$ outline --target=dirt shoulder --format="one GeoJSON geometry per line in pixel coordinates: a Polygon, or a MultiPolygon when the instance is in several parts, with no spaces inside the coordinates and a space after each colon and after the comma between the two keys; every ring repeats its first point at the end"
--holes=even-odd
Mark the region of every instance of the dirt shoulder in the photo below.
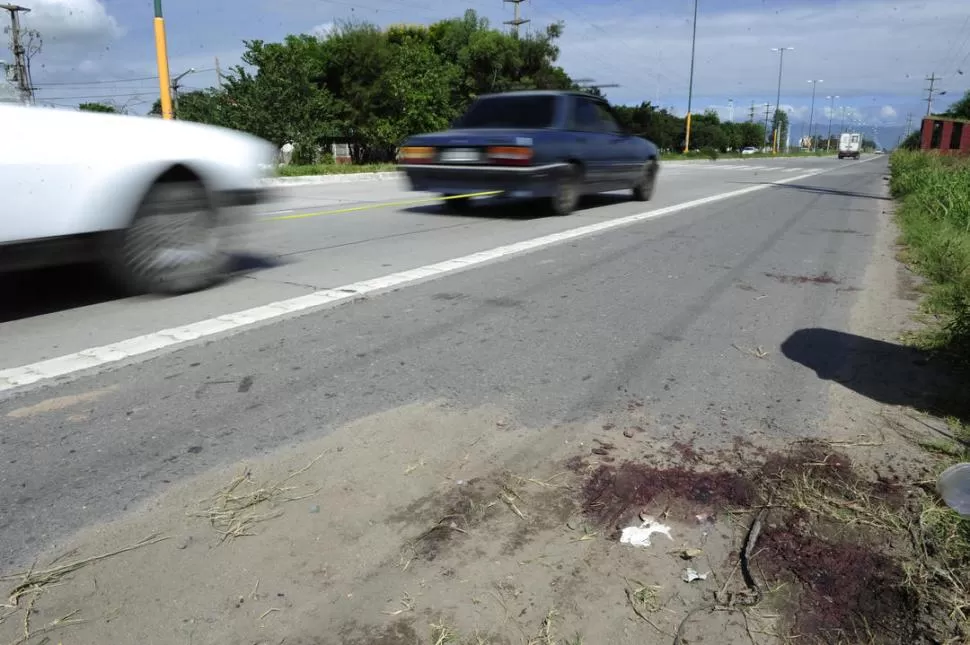
{"type": "MultiPolygon", "coordinates": [[[[460,409],[445,402],[414,404],[355,421],[325,438],[184,482],[120,521],[90,528],[39,561],[31,571],[4,579],[0,621],[0,643],[238,643],[281,644],[607,643],[786,642],[917,643],[959,629],[926,611],[933,598],[920,590],[932,580],[912,538],[913,521],[928,508],[921,487],[934,467],[912,440],[928,432],[904,405],[867,396],[858,372],[831,387],[830,440],[754,445],[742,437],[726,437],[722,446],[695,448],[688,428],[663,426],[638,399],[594,423],[524,428],[507,409],[460,409]]],[[[882,231],[852,323],[853,334],[894,344],[915,311],[893,250],[895,234],[889,213],[879,213],[882,231]]],[[[920,364],[891,378],[930,383],[920,364]]]]}

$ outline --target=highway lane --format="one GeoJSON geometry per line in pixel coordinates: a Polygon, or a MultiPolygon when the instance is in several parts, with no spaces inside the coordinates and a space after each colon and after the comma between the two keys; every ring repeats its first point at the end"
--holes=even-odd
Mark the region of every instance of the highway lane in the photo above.
{"type": "Polygon", "coordinates": [[[773,181],[816,170],[840,168],[845,163],[831,158],[792,158],[743,161],[664,163],[655,200],[648,203],[632,202],[625,192],[590,199],[584,209],[567,218],[546,217],[526,209],[481,208],[466,216],[448,215],[430,194],[409,192],[402,180],[368,181],[278,188],[276,201],[258,213],[247,231],[240,255],[241,273],[229,282],[209,290],[173,299],[150,297],[120,299],[107,292],[97,272],[70,269],[1,278],[7,298],[0,310],[0,369],[16,367],[253,307],[433,263],[503,245],[734,190],[750,182],[773,181]],[[274,220],[280,215],[313,214],[305,219],[274,220]],[[432,200],[424,204],[408,206],[387,205],[422,199],[432,200]],[[340,212],[362,206],[368,210],[340,212]]]}
{"type": "MultiPolygon", "coordinates": [[[[604,414],[636,398],[645,402],[660,427],[686,423],[701,430],[701,437],[810,434],[826,415],[826,385],[810,370],[787,360],[777,349],[796,330],[810,326],[845,330],[868,261],[882,208],[885,161],[832,163],[832,172],[552,246],[355,303],[281,321],[212,342],[194,344],[147,361],[83,377],[68,384],[33,390],[0,403],[0,487],[9,492],[0,519],[0,564],[25,563],[39,550],[82,526],[111,517],[188,476],[297,441],[323,436],[347,421],[402,404],[443,398],[461,406],[488,404],[509,410],[518,421],[537,427],[604,414]],[[766,349],[763,360],[743,353],[735,347],[766,349]]],[[[400,263],[412,252],[415,263],[462,252],[463,238],[482,235],[492,243],[563,224],[560,220],[500,220],[484,217],[463,222],[460,236],[439,227],[432,241],[411,241],[391,260],[400,263]]],[[[697,170],[682,181],[668,178],[662,192],[738,187],[774,177],[729,170],[697,170]]],[[[407,226],[402,220],[439,222],[440,214],[374,212],[369,226],[407,226]]],[[[359,243],[359,276],[378,269],[390,247],[359,243]]],[[[616,217],[639,206],[618,201],[584,211],[577,220],[616,217]]],[[[307,250],[308,275],[354,255],[328,258],[307,250]]],[[[306,236],[309,227],[285,244],[285,235],[267,240],[281,250],[306,236]]],[[[301,221],[329,232],[323,216],[301,221]]],[[[362,230],[333,232],[348,242],[362,230]]]]}

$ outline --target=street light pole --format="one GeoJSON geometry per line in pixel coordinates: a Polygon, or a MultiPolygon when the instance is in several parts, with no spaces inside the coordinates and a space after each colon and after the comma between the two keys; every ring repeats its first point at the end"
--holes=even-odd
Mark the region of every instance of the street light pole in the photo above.
{"type": "Polygon", "coordinates": [[[160,92],[160,100],[163,119],[169,120],[173,119],[173,109],[170,91],[171,82],[170,81],[165,31],[164,20],[162,14],[162,0],[154,0],[154,33],[160,92]]]}
{"type": "Polygon", "coordinates": [[[810,120],[808,129],[809,133],[810,144],[809,149],[814,152],[815,146],[814,139],[812,133],[814,110],[814,106],[816,95],[816,87],[818,82],[824,82],[820,79],[807,81],[813,85],[810,115],[810,120]]]}
{"type": "Polygon", "coordinates": [[[172,103],[172,118],[177,118],[178,110],[178,98],[179,82],[183,77],[196,71],[194,68],[190,68],[190,69],[178,75],[171,81],[172,103]]]}
{"type": "MultiPolygon", "coordinates": [[[[780,110],[780,97],[782,78],[783,63],[785,50],[786,51],[795,49],[792,47],[782,47],[778,48],[772,48],[772,51],[776,51],[780,53],[778,79],[776,99],[775,107],[776,113],[780,110]]],[[[779,135],[778,128],[778,120],[776,115],[775,122],[774,133],[772,138],[773,144],[773,153],[777,153],[779,135]]]]}
{"type": "Polygon", "coordinates": [[[840,135],[845,132],[845,117],[846,113],[844,104],[841,107],[841,118],[840,135]]]}
{"type": "Polygon", "coordinates": [[[828,131],[826,145],[826,151],[830,150],[831,135],[832,125],[832,121],[834,113],[834,103],[835,99],[841,98],[837,95],[830,95],[825,97],[830,101],[829,120],[828,127],[828,131]]]}
{"type": "Polygon", "coordinates": [[[694,0],[691,56],[689,80],[689,87],[688,102],[686,118],[686,128],[684,152],[685,154],[689,152],[691,128],[691,120],[692,98],[696,43],[696,34],[698,7],[698,0],[694,0]]]}

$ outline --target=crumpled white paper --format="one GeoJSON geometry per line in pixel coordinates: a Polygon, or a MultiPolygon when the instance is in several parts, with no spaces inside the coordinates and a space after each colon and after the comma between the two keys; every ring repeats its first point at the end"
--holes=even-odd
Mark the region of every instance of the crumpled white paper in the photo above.
{"type": "Polygon", "coordinates": [[[672,539],[669,526],[658,523],[652,517],[642,517],[642,524],[638,526],[632,526],[624,528],[621,533],[620,542],[626,544],[638,547],[647,547],[651,546],[651,536],[658,534],[665,535],[668,539],[672,539]]]}

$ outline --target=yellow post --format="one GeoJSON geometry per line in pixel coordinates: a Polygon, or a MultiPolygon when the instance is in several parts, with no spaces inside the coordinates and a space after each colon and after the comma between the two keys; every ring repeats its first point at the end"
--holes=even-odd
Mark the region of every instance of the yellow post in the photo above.
{"type": "Polygon", "coordinates": [[[779,130],[780,129],[776,128],[774,133],[773,140],[773,154],[778,154],[778,148],[779,130]]]}
{"type": "Polygon", "coordinates": [[[691,129],[691,114],[689,111],[686,116],[686,128],[685,143],[684,152],[685,154],[689,152],[690,139],[691,129]]]}
{"type": "Polygon", "coordinates": [[[162,16],[161,0],[154,0],[155,15],[154,20],[154,31],[157,63],[160,89],[160,100],[163,119],[169,120],[173,119],[173,113],[168,62],[164,20],[162,16]]]}

